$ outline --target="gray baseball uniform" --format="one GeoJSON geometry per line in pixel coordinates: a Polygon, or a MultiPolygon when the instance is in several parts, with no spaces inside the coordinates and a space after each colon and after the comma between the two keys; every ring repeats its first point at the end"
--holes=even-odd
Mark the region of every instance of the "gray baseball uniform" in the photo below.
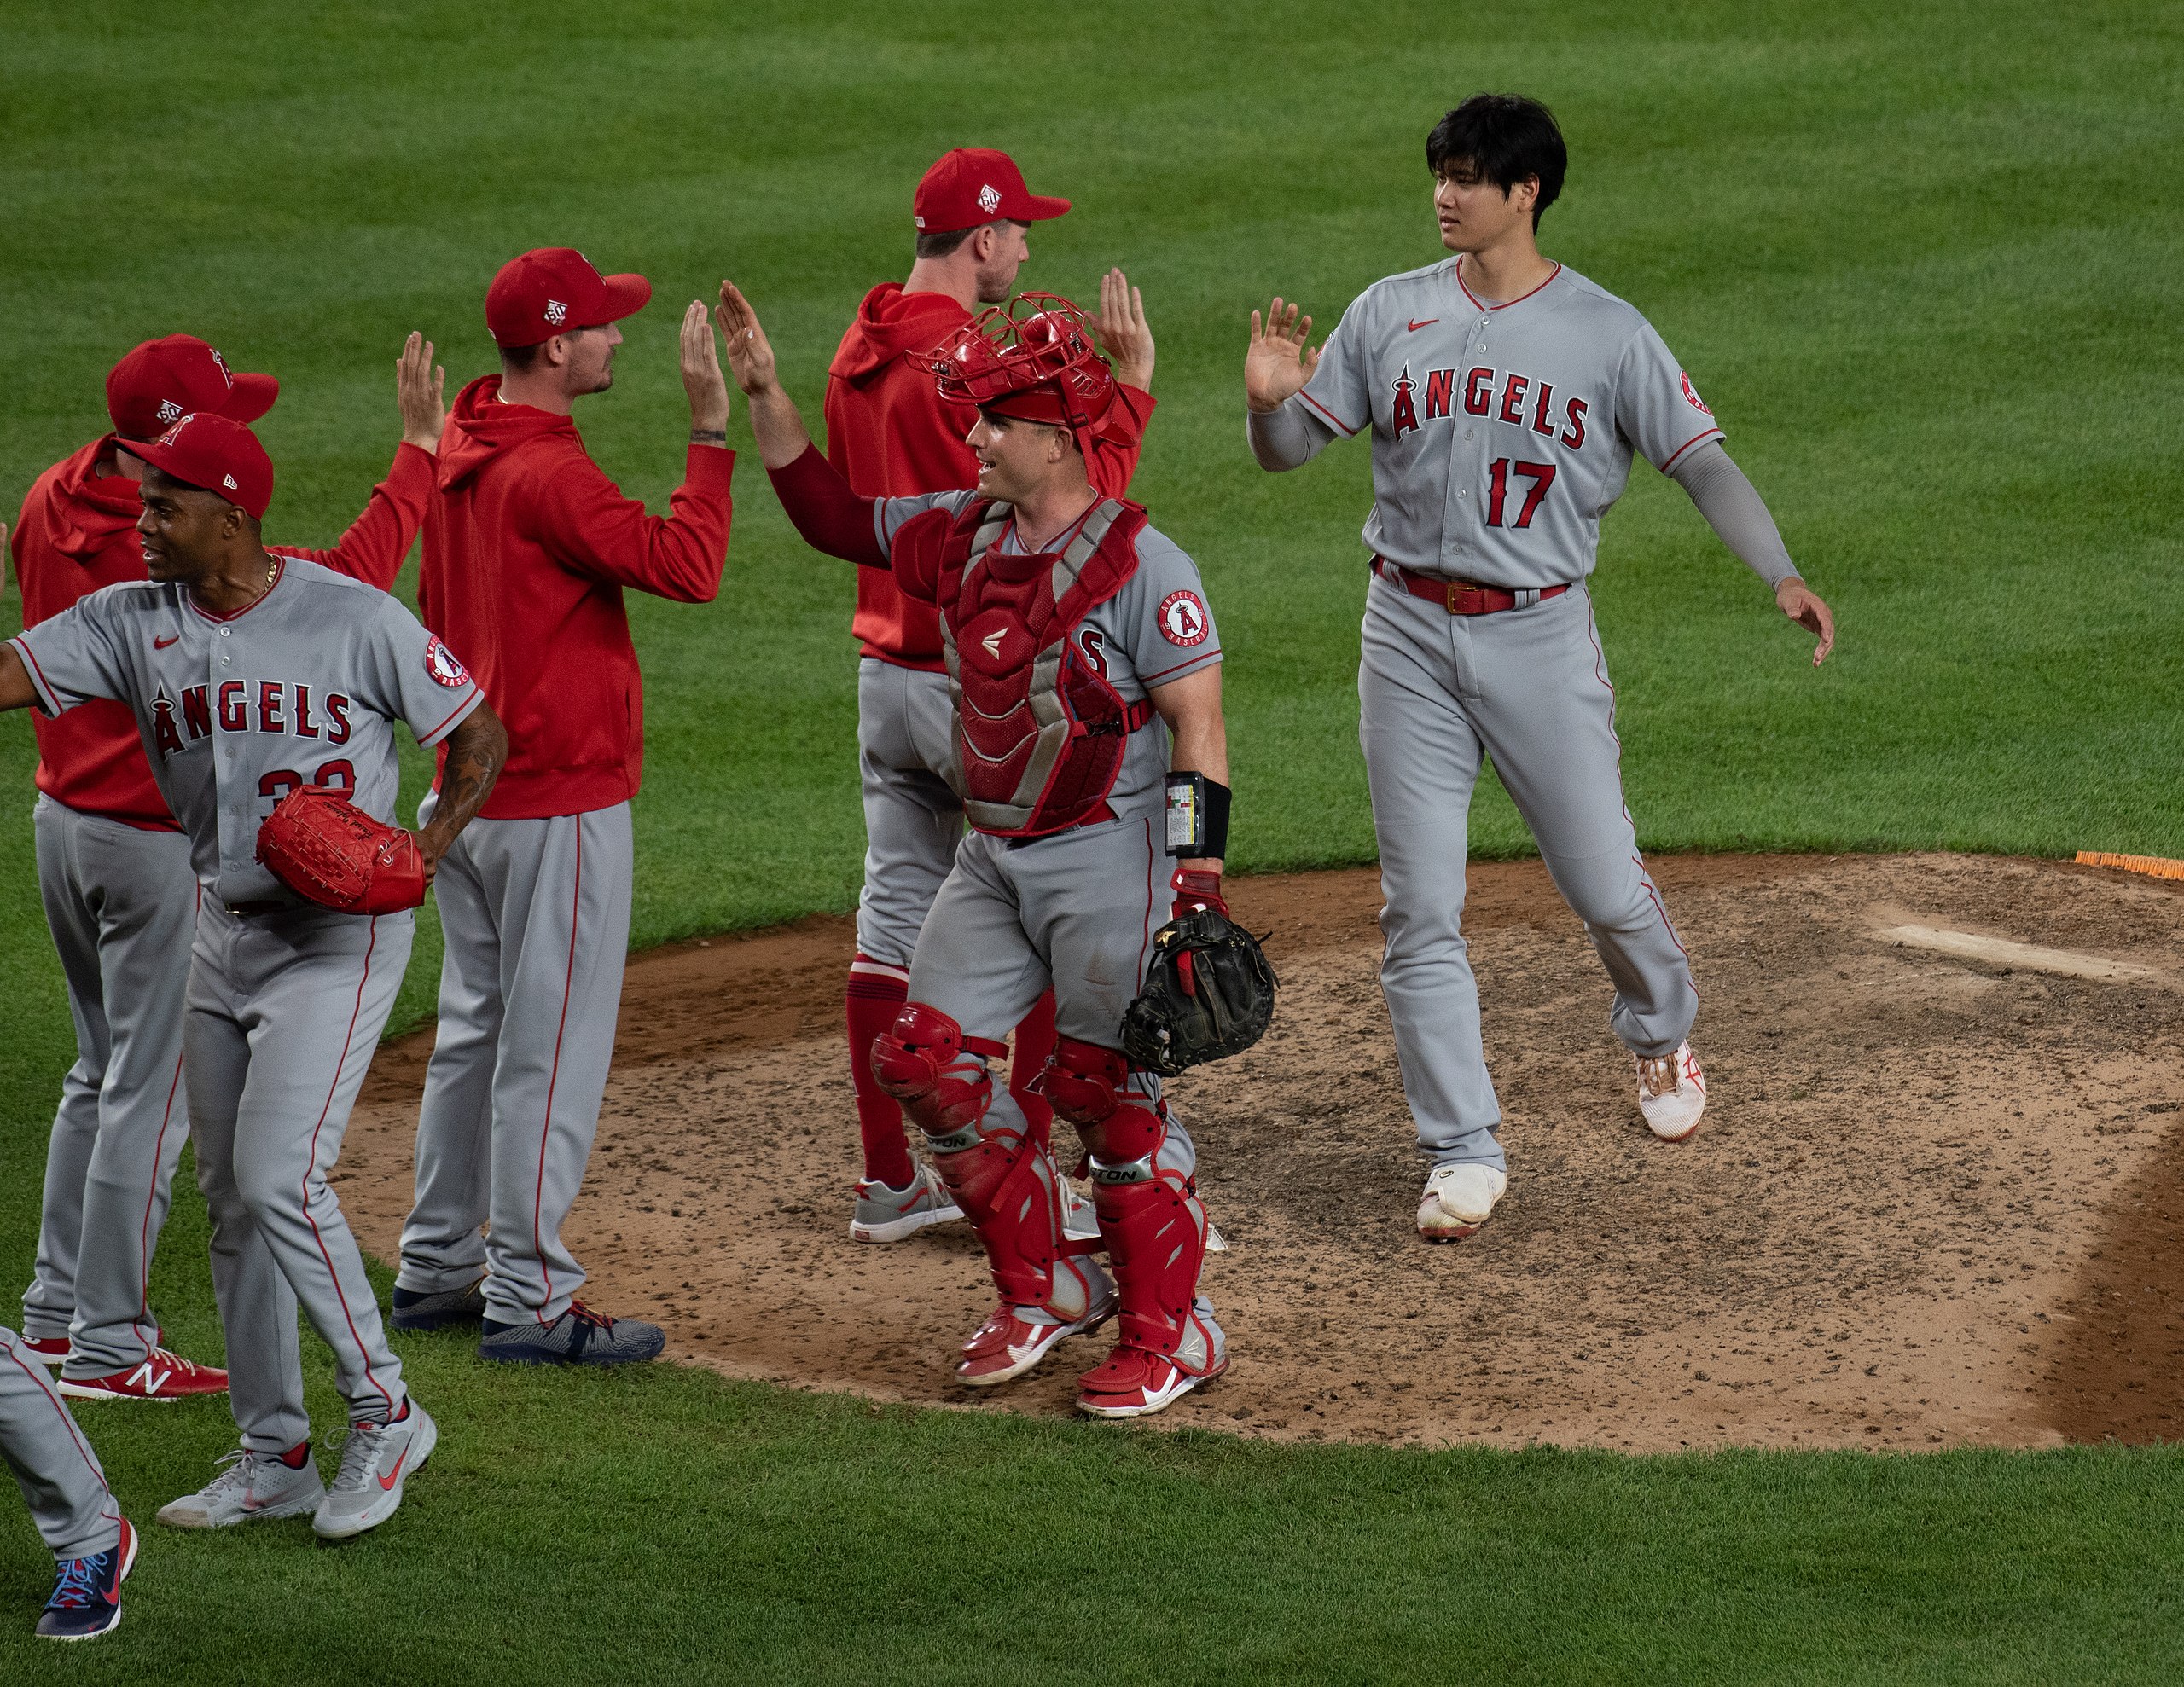
{"type": "Polygon", "coordinates": [[[385,1419],[400,1408],[404,1390],[355,1243],[325,1179],[410,954],[412,915],[346,916],[296,899],[254,858],[257,830],[280,797],[306,783],[346,787],[359,809],[390,820],[399,777],[391,723],[404,720],[423,745],[434,746],[475,709],[481,695],[463,667],[392,597],[313,563],[276,553],[279,571],[267,593],[224,618],[205,613],[177,583],[111,586],[13,639],[47,714],[98,696],[119,698],[133,709],[160,791],[191,840],[193,865],[203,890],[186,1009],[183,1064],[201,1186],[212,1212],[213,1284],[227,1339],[231,1401],[247,1448],[281,1452],[308,1436],[294,1315],[299,1302],[333,1353],[351,1421],[385,1419]]]}
{"type": "Polygon", "coordinates": [[[42,1538],[58,1559],[71,1559],[108,1551],[119,1542],[121,1516],[98,1459],[37,1358],[23,1348],[15,1332],[0,1327],[0,1453],[13,1471],[42,1538]]]}
{"type": "MultiPolygon", "coordinates": [[[[1035,841],[1017,842],[975,830],[967,835],[919,934],[910,970],[909,996],[950,1015],[969,1036],[1002,1041],[1047,988],[1056,993],[1056,1029],[1064,1037],[1117,1048],[1124,1011],[1141,984],[1153,935],[1170,916],[1171,899],[1162,820],[1170,737],[1158,719],[1130,736],[1107,803],[1115,817],[1035,841]]],[[[1072,634],[1080,652],[1127,704],[1223,659],[1218,639],[1195,564],[1171,541],[1148,525],[1136,537],[1137,568],[1120,591],[1089,613],[1072,634]]],[[[908,520],[932,508],[957,513],[979,499],[974,490],[879,500],[874,519],[883,552],[908,520]]],[[[1188,1176],[1195,1153],[1179,1123],[1162,1162],[1188,1176]]],[[[1008,1130],[1023,1128],[1014,1099],[997,1087],[989,1116],[1008,1130]]],[[[1131,1081],[1149,1101],[1159,1099],[1159,1078],[1145,1072],[1131,1081]]],[[[1012,528],[1001,548],[1021,552],[1012,528]]]]}
{"type": "Polygon", "coordinates": [[[147,1300],[149,1259],[171,1203],[171,1180],[189,1128],[182,1080],[183,1013],[199,891],[187,837],[79,811],[41,795],[33,818],[41,896],[66,979],[79,1055],[64,1081],[47,1160],[35,1277],[24,1296],[25,1335],[70,1341],[66,1373],[73,1379],[107,1376],[150,1359],[160,1331],[147,1300]]]}
{"type": "Polygon", "coordinates": [[[1381,561],[1368,593],[1360,675],[1361,723],[1385,897],[1382,982],[1419,1141],[1432,1163],[1505,1162],[1496,1133],[1501,1116],[1482,1052],[1477,992],[1460,928],[1468,805],[1483,757],[1489,757],[1532,833],[1559,890],[1581,919],[1615,986],[1611,1027],[1639,1055],[1671,1053],[1688,1033],[1698,1006],[1687,958],[1640,855],[1622,792],[1611,688],[1585,583],[1595,564],[1600,518],[1624,489],[1634,452],[1669,472],[1717,446],[1722,431],[1660,337],[1635,309],[1565,267],[1525,297],[1495,304],[1472,295],[1454,258],[1374,284],[1345,312],[1305,390],[1248,427],[1254,452],[1269,469],[1294,467],[1333,440],[1372,430],[1375,503],[1362,536],[1381,561]],[[1518,607],[1467,617],[1402,589],[1405,577],[1468,581],[1518,593],[1518,607]]]}

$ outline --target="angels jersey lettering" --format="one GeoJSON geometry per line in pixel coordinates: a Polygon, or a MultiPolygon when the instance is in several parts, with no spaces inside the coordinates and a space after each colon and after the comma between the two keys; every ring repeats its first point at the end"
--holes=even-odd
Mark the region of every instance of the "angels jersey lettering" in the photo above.
{"type": "Polygon", "coordinates": [[[1310,416],[1344,438],[1371,429],[1375,505],[1362,532],[1366,545],[1403,568],[1519,590],[1577,583],[1589,575],[1596,560],[1600,518],[1624,490],[1634,452],[1665,472],[1693,449],[1723,434],[1659,335],[1633,307],[1564,266],[1530,295],[1492,305],[1471,294],[1454,258],[1374,284],[1345,310],[1300,399],[1310,416]]]}

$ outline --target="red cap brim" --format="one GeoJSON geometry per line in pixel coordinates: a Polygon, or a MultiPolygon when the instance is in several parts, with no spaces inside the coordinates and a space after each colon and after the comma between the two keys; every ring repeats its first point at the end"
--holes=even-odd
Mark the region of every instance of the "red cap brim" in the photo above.
{"type": "Polygon", "coordinates": [[[619,274],[601,277],[607,291],[607,314],[597,323],[588,323],[582,326],[598,326],[634,315],[648,304],[652,296],[652,287],[643,275],[633,274],[619,274]]]}
{"type": "Polygon", "coordinates": [[[233,375],[233,386],[217,413],[229,420],[247,425],[263,416],[274,405],[280,386],[276,378],[266,374],[242,373],[233,375]]]}
{"type": "Polygon", "coordinates": [[[1070,211],[1072,203],[1067,198],[1028,194],[1029,216],[1017,220],[1032,221],[1050,220],[1060,217],[1070,211]]]}

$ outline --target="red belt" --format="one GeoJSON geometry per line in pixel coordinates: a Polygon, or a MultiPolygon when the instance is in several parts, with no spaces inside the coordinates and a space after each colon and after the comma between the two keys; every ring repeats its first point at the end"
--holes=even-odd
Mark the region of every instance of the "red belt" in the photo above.
{"type": "Polygon", "coordinates": [[[1439,604],[1451,615],[1471,616],[1495,613],[1520,606],[1520,597],[1535,603],[1558,597],[1570,589],[1566,584],[1538,589],[1536,593],[1525,594],[1464,581],[1413,573],[1375,554],[1371,561],[1374,572],[1390,583],[1421,600],[1439,604]]]}

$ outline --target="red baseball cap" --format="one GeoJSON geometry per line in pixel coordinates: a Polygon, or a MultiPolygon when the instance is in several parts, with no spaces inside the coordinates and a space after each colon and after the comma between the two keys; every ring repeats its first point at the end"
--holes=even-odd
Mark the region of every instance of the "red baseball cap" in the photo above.
{"type": "Polygon", "coordinates": [[[915,225],[919,231],[936,233],[979,227],[1002,218],[1026,223],[1058,217],[1072,208],[1068,199],[1031,194],[1016,163],[1005,153],[996,149],[956,148],[947,153],[927,171],[919,184],[914,200],[915,225]]]}
{"type": "Polygon", "coordinates": [[[219,351],[195,336],[176,333],[138,345],[111,369],[105,383],[109,412],[116,433],[134,439],[152,439],[189,413],[217,415],[243,424],[259,418],[272,406],[279,391],[277,380],[270,374],[231,373],[219,351]]]}
{"type": "Polygon", "coordinates": [[[537,345],[561,333],[601,326],[636,313],[648,303],[653,289],[642,275],[624,274],[603,276],[581,252],[569,247],[532,250],[510,261],[498,271],[486,295],[485,313],[489,329],[499,346],[512,347],[537,345]]]}
{"type": "Polygon", "coordinates": [[[121,440],[119,447],[177,480],[228,499],[261,520],[273,493],[274,472],[269,457],[253,432],[241,423],[216,414],[194,413],[183,416],[154,441],[121,440]]]}

